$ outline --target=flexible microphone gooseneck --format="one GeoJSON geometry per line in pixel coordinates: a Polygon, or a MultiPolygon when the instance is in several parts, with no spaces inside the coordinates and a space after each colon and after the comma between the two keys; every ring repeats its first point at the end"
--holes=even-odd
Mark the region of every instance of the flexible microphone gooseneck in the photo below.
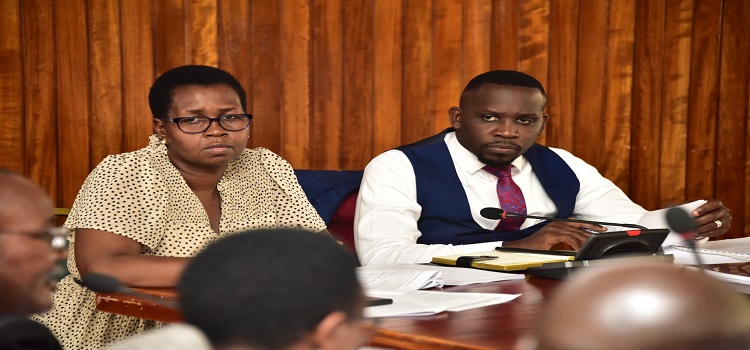
{"type": "Polygon", "coordinates": [[[684,209],[677,207],[672,207],[666,211],[666,220],[670,230],[678,233],[682,236],[683,240],[690,248],[699,267],[702,269],[703,267],[702,259],[696,249],[695,238],[695,230],[698,225],[694,218],[684,209]]]}
{"type": "Polygon", "coordinates": [[[539,219],[553,221],[558,221],[580,223],[614,226],[634,228],[640,230],[649,230],[646,227],[634,224],[615,223],[583,220],[562,218],[525,215],[507,212],[499,208],[491,207],[487,207],[480,210],[480,215],[485,218],[495,220],[509,218],[524,218],[539,219]]]}
{"type": "Polygon", "coordinates": [[[138,292],[124,286],[120,281],[113,277],[108,275],[96,273],[88,273],[82,277],[82,283],[88,288],[95,292],[102,293],[118,293],[132,296],[175,310],[179,309],[176,303],[146,294],[138,292]]]}

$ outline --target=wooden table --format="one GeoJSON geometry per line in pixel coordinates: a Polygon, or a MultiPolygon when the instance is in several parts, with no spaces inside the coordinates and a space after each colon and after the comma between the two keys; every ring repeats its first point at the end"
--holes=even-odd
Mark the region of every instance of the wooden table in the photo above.
{"type": "MultiPolygon", "coordinates": [[[[371,341],[372,346],[401,349],[512,349],[533,327],[549,294],[559,284],[558,280],[535,277],[527,277],[521,280],[442,288],[446,291],[481,292],[515,294],[522,294],[519,298],[507,303],[458,312],[445,312],[431,316],[382,318],[377,320],[377,329],[371,341]]],[[[97,310],[168,322],[179,322],[181,318],[179,312],[130,296],[118,294],[100,294],[97,298],[97,310]]],[[[174,289],[154,289],[134,288],[137,291],[160,297],[165,300],[175,301],[177,297],[174,289]]]]}

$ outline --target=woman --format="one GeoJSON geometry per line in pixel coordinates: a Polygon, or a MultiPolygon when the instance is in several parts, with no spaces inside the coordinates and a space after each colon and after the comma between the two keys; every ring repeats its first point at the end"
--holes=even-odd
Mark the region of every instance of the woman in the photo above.
{"type": "Polygon", "coordinates": [[[65,226],[75,230],[70,242],[68,265],[71,275],[62,280],[53,296],[54,304],[50,312],[34,317],[52,330],[66,349],[94,349],[160,324],[156,322],[95,311],[95,293],[80,285],[80,276],[93,272],[112,275],[128,286],[174,287],[188,260],[213,240],[231,233],[256,228],[291,227],[315,231],[325,230],[325,224],[308,201],[298,183],[291,167],[284,159],[264,148],[246,149],[251,115],[246,114],[246,97],[242,86],[232,75],[220,69],[206,66],[182,66],[166,72],[154,82],[149,95],[155,133],[146,148],[133,152],[109,156],[92,171],[79,192],[65,226]]]}

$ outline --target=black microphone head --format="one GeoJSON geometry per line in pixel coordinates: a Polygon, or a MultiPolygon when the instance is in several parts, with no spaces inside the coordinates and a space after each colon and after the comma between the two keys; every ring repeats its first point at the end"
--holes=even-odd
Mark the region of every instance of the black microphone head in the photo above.
{"type": "Polygon", "coordinates": [[[498,208],[491,207],[487,207],[480,210],[480,215],[485,218],[494,220],[501,219],[504,212],[502,209],[498,208]]]}
{"type": "Polygon", "coordinates": [[[697,228],[697,224],[695,220],[688,212],[681,208],[677,207],[673,207],[668,209],[666,213],[666,220],[668,225],[671,230],[680,233],[686,233],[693,232],[697,228]]]}
{"type": "Polygon", "coordinates": [[[82,277],[82,281],[85,286],[90,289],[96,292],[109,293],[118,292],[122,293],[124,288],[120,281],[113,277],[108,275],[96,273],[88,273],[82,277]]]}

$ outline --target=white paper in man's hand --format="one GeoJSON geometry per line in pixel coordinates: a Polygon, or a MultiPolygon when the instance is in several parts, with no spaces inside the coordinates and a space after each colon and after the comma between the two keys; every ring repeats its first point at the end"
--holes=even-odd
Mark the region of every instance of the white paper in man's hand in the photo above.
{"type": "MultiPolygon", "coordinates": [[[[665,208],[645,213],[637,224],[652,229],[670,228],[666,220],[666,211],[670,208],[665,208]]],[[[679,243],[683,241],[682,236],[678,233],[670,231],[670,233],[662,244],[663,247],[667,247],[679,243]]],[[[676,206],[682,208],[687,211],[690,212],[707,202],[706,200],[697,200],[695,201],[676,206]]]]}

